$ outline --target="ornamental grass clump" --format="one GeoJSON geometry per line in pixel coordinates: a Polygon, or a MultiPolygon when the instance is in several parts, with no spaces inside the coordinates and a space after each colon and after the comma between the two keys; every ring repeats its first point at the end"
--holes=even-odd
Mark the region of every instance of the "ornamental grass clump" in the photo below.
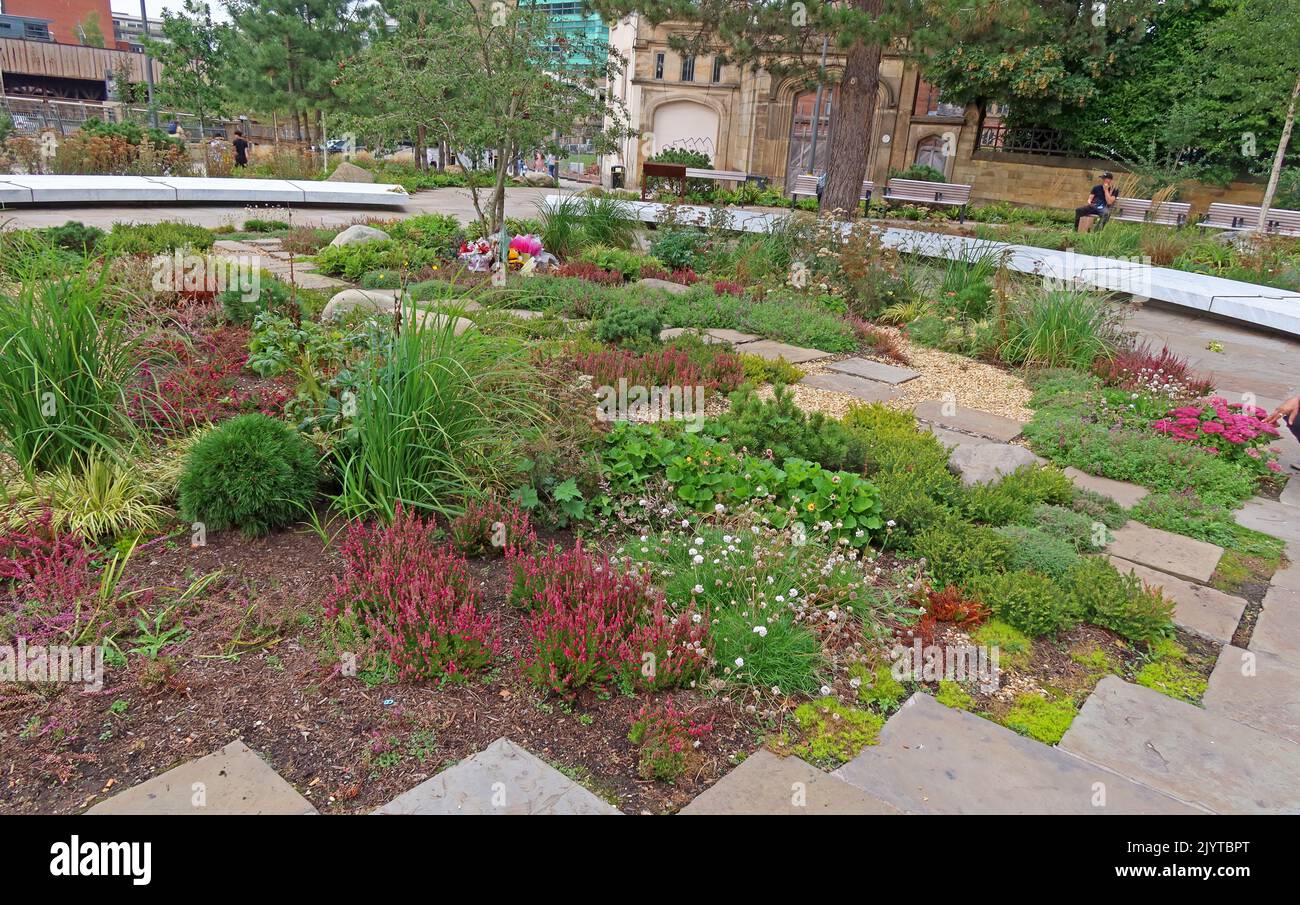
{"type": "Polygon", "coordinates": [[[514,557],[515,585],[511,595],[512,603],[530,611],[524,622],[533,647],[523,658],[523,673],[538,687],[569,696],[584,687],[603,692],[616,684],[624,690],[653,690],[682,686],[703,677],[708,667],[707,621],[691,603],[675,613],[639,574],[618,572],[607,558],[585,551],[579,542],[568,552],[559,552],[552,544],[543,555],[514,557]]]}
{"type": "Polygon", "coordinates": [[[402,678],[435,682],[460,681],[487,668],[501,648],[491,616],[480,612],[478,592],[465,560],[450,547],[437,541],[435,523],[404,510],[399,503],[391,524],[351,524],[341,548],[345,568],[324,603],[327,617],[357,624],[384,650],[402,678]]]}

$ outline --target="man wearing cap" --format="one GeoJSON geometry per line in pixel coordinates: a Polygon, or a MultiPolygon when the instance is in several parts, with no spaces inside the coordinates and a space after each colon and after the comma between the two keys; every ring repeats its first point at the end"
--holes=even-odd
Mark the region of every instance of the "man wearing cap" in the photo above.
{"type": "MultiPolygon", "coordinates": [[[[1085,217],[1104,217],[1119,196],[1113,186],[1114,178],[1111,172],[1102,172],[1101,181],[1091,189],[1087,205],[1076,208],[1075,232],[1080,231],[1080,220],[1085,217]]],[[[1090,220],[1083,232],[1090,230],[1092,221],[1090,220]]]]}

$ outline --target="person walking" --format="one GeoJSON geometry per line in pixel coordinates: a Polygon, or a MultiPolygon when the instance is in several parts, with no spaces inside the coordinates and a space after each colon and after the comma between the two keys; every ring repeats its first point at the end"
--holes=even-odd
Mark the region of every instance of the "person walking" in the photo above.
{"type": "Polygon", "coordinates": [[[233,133],[235,137],[232,143],[234,151],[234,166],[237,168],[243,168],[247,166],[248,162],[248,152],[251,146],[250,142],[243,135],[242,131],[237,130],[233,133]]]}
{"type": "MultiPolygon", "coordinates": [[[[1113,185],[1114,181],[1113,173],[1103,172],[1099,183],[1092,188],[1086,205],[1076,208],[1075,213],[1076,217],[1074,228],[1076,232],[1080,231],[1080,223],[1083,218],[1104,218],[1119,196],[1113,185]]],[[[1092,223],[1091,219],[1082,231],[1086,232],[1090,230],[1092,223]]]]}
{"type": "Polygon", "coordinates": [[[547,153],[545,158],[547,173],[553,179],[557,179],[558,169],[558,162],[556,156],[552,153],[547,153]]]}

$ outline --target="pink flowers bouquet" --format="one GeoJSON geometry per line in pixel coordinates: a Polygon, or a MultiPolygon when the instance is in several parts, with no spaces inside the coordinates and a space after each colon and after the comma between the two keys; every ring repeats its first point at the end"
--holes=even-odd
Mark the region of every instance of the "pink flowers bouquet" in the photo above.
{"type": "Polygon", "coordinates": [[[1259,473],[1280,471],[1275,451],[1267,446],[1279,433],[1278,429],[1264,421],[1269,413],[1259,407],[1228,402],[1217,395],[1205,402],[1172,409],[1165,417],[1152,423],[1152,429],[1180,441],[1193,443],[1209,453],[1243,465],[1259,473]]]}
{"type": "Polygon", "coordinates": [[[521,255],[536,256],[543,250],[543,245],[539,237],[530,234],[528,235],[517,235],[512,238],[509,244],[509,249],[516,252],[521,255]]]}
{"type": "Polygon", "coordinates": [[[465,262],[468,269],[473,272],[486,272],[491,269],[491,265],[494,259],[494,248],[492,242],[485,238],[481,238],[464,242],[460,245],[458,257],[461,261],[465,262]]]}

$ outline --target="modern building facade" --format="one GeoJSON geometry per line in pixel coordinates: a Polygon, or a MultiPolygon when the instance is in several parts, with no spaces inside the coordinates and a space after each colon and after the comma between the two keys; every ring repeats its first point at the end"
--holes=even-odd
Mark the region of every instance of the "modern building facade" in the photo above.
{"type": "MultiPolygon", "coordinates": [[[[128,49],[134,52],[144,52],[142,36],[146,34],[146,29],[139,16],[131,16],[119,14],[114,14],[112,20],[113,35],[119,49],[128,49]]],[[[162,21],[158,19],[147,19],[147,35],[152,39],[160,41],[165,40],[162,30],[162,21]]]]}
{"type": "Polygon", "coordinates": [[[552,28],[560,39],[573,49],[569,55],[570,60],[578,65],[592,62],[584,48],[604,46],[607,42],[609,29],[598,15],[587,8],[583,0],[533,0],[534,5],[543,8],[547,12],[552,28]]]}

